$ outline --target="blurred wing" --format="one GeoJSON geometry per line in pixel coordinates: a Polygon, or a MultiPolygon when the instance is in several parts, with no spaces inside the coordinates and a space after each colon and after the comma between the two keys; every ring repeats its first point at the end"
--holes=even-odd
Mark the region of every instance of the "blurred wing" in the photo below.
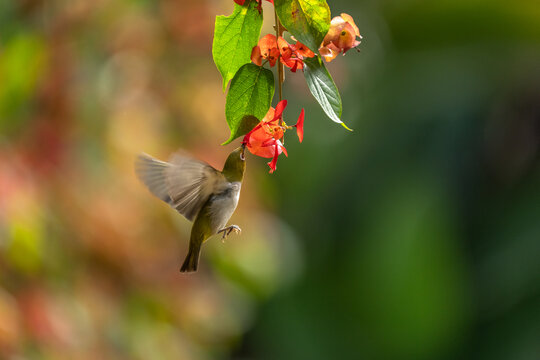
{"type": "Polygon", "coordinates": [[[165,170],[172,165],[156,159],[146,154],[140,154],[137,158],[135,164],[135,171],[138,177],[154,195],[171,205],[173,203],[168,191],[165,179],[165,170]]]}
{"type": "Polygon", "coordinates": [[[206,163],[192,158],[186,154],[177,153],[172,156],[169,162],[164,162],[153,158],[145,154],[139,155],[136,164],[136,172],[138,176],[154,195],[168,203],[189,220],[192,221],[213,192],[227,184],[224,176],[218,171],[206,163]]]}
{"type": "Polygon", "coordinates": [[[171,165],[166,172],[166,177],[169,193],[175,208],[189,220],[193,219],[212,194],[216,191],[221,191],[227,184],[225,177],[218,171],[206,163],[192,158],[182,153],[175,153],[170,160],[171,165]]]}

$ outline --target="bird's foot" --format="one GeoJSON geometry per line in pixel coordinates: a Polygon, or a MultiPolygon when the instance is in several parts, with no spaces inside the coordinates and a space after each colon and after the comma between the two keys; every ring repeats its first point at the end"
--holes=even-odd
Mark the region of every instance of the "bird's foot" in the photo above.
{"type": "Polygon", "coordinates": [[[222,232],[223,232],[222,239],[223,243],[224,241],[224,240],[230,233],[234,231],[235,233],[239,234],[241,233],[241,229],[239,226],[235,225],[231,225],[218,231],[218,234],[222,232]]]}

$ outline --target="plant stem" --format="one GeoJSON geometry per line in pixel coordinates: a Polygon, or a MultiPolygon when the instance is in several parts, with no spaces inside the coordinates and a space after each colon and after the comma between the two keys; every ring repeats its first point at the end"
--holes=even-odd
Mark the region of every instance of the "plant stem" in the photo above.
{"type": "MultiPolygon", "coordinates": [[[[278,71],[278,91],[279,101],[283,100],[282,99],[282,85],[284,81],[284,69],[283,64],[279,60],[277,65],[278,71]]],[[[276,40],[283,35],[284,29],[277,15],[277,14],[276,10],[274,5],[275,24],[276,36],[276,40]]]]}

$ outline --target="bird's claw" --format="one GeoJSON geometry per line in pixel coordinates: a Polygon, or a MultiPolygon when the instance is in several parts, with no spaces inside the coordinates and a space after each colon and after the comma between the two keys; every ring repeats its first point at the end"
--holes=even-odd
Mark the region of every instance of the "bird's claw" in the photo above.
{"type": "Polygon", "coordinates": [[[222,239],[222,241],[232,232],[234,231],[236,234],[240,234],[241,233],[241,229],[239,226],[235,225],[231,225],[218,231],[218,233],[219,233],[223,232],[222,239]]]}

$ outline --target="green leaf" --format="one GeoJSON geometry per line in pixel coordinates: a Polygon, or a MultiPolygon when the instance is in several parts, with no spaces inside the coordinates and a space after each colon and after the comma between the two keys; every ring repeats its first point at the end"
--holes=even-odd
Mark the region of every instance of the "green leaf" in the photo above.
{"type": "Polygon", "coordinates": [[[233,77],[241,66],[250,62],[252,48],[257,45],[259,39],[263,18],[262,14],[256,8],[258,3],[254,0],[247,0],[243,6],[235,4],[234,12],[229,16],[216,16],[215,27],[212,51],[214,61],[223,78],[223,91],[225,92],[228,83],[233,77]]]}
{"type": "Polygon", "coordinates": [[[304,73],[308,86],[311,92],[329,118],[334,122],[342,124],[347,130],[351,130],[341,121],[342,105],[340,94],[331,76],[325,67],[320,57],[316,56],[316,57],[304,59],[305,66],[304,73]]]}
{"type": "Polygon", "coordinates": [[[273,73],[269,70],[250,63],[242,66],[238,71],[232,80],[231,85],[226,100],[226,110],[225,108],[226,119],[231,132],[230,138],[221,145],[228,144],[236,138],[249,132],[266,114],[270,107],[274,92],[274,78],[273,73]]]}
{"type": "Polygon", "coordinates": [[[331,19],[330,10],[325,0],[275,0],[274,3],[277,14],[281,22],[287,30],[299,41],[304,44],[316,53],[329,29],[331,19]]]}

